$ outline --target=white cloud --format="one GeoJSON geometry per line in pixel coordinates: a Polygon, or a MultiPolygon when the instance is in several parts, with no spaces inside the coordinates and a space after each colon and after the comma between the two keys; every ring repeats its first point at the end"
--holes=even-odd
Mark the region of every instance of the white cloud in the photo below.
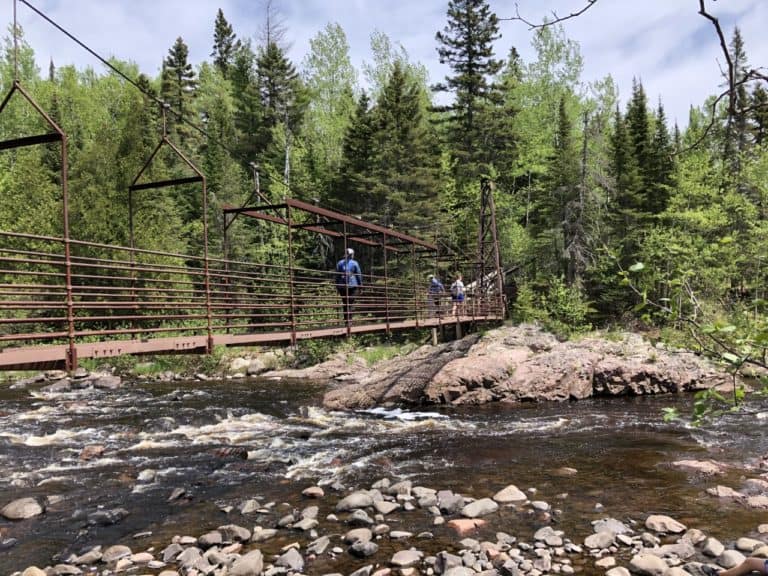
{"type": "MultiPolygon", "coordinates": [[[[718,40],[710,23],[698,14],[696,2],[657,0],[636,1],[600,0],[582,16],[564,22],[566,36],[580,43],[585,65],[583,79],[588,82],[611,74],[618,83],[623,100],[629,95],[633,76],[641,78],[652,105],[660,95],[670,119],[685,123],[690,104],[699,105],[721,85],[718,62],[723,65],[718,40]]],[[[255,37],[262,25],[264,11],[258,0],[28,0],[105,58],[111,56],[136,62],[144,73],[156,75],[169,48],[179,35],[188,43],[192,63],[207,59],[212,47],[213,22],[220,6],[240,37],[255,37]]],[[[369,56],[369,37],[374,30],[380,30],[405,47],[413,60],[427,65],[432,81],[438,81],[449,71],[437,61],[435,33],[445,25],[446,0],[273,0],[285,16],[291,56],[298,66],[309,48],[309,40],[329,22],[339,22],[348,36],[354,66],[359,68],[369,56]]],[[[734,24],[740,26],[751,65],[768,65],[768,36],[764,32],[764,23],[768,21],[768,2],[757,0],[731,0],[717,3],[710,1],[706,5],[720,19],[729,40],[734,24]]],[[[98,61],[22,4],[18,5],[19,20],[43,70],[52,57],[57,66],[72,63],[101,69],[98,61]]],[[[527,62],[535,57],[530,47],[532,33],[522,22],[503,22],[496,54],[504,58],[513,44],[527,62]]],[[[521,15],[536,22],[556,10],[560,17],[583,7],[586,0],[517,0],[521,15]]],[[[507,0],[489,0],[499,17],[514,16],[515,5],[507,0]]],[[[5,9],[0,15],[5,29],[12,16],[10,0],[5,0],[5,9]]]]}

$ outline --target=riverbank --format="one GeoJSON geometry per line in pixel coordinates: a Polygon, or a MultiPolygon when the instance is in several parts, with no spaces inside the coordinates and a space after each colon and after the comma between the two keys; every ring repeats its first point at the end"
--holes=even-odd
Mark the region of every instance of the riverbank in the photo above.
{"type": "MultiPolygon", "coordinates": [[[[536,486],[522,490],[512,483],[494,491],[480,490],[472,497],[449,489],[414,485],[411,481],[383,478],[366,488],[349,490],[340,485],[326,486],[311,485],[302,490],[302,507],[253,499],[243,500],[239,506],[222,510],[222,523],[217,529],[194,535],[178,534],[161,549],[125,545],[95,546],[62,559],[56,564],[42,569],[31,565],[14,576],[58,576],[97,573],[106,576],[127,573],[167,576],[192,575],[249,576],[307,574],[339,574],[338,565],[349,567],[349,576],[430,575],[453,576],[496,576],[558,574],[605,574],[609,576],[703,576],[702,564],[721,570],[739,564],[748,555],[768,558],[768,524],[757,525],[753,533],[724,544],[694,526],[688,526],[668,515],[648,513],[644,518],[615,519],[598,501],[590,516],[583,518],[585,538],[571,536],[557,526],[569,514],[569,493],[555,494],[551,503],[536,486]],[[433,542],[439,534],[448,534],[452,542],[448,547],[435,547],[433,542]]],[[[576,469],[564,467],[556,472],[566,477],[580,474],[576,469]]]]}

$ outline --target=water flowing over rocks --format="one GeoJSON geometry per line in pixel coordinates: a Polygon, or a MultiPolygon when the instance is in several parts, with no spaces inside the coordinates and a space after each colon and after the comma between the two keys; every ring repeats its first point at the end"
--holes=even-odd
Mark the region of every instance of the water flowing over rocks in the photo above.
{"type": "MultiPolygon", "coordinates": [[[[332,409],[365,409],[380,405],[416,405],[435,404],[468,405],[494,402],[560,401],[600,396],[642,395],[692,391],[729,384],[731,377],[703,358],[689,352],[671,351],[654,345],[635,334],[624,334],[618,339],[590,337],[574,341],[560,342],[553,336],[532,325],[498,327],[482,336],[475,334],[461,340],[434,346],[424,346],[407,355],[378,364],[374,370],[360,365],[355,371],[349,364],[336,376],[336,386],[323,397],[325,406],[332,409]]],[[[325,363],[317,374],[322,378],[332,373],[333,363],[325,363]]]]}
{"type": "MultiPolygon", "coordinates": [[[[354,568],[347,572],[350,576],[540,576],[547,574],[603,573],[612,576],[704,576],[703,564],[725,568],[739,564],[748,553],[768,556],[768,544],[762,539],[743,537],[725,545],[700,530],[687,527],[670,516],[654,514],[626,522],[607,516],[591,522],[592,533],[580,545],[546,515],[539,518],[545,524],[530,533],[509,533],[521,525],[515,516],[522,518],[550,508],[545,500],[530,501],[513,483],[495,493],[502,504],[485,494],[465,494],[383,479],[368,487],[329,497],[311,490],[313,504],[284,516],[283,506],[260,506],[259,521],[273,529],[257,525],[252,530],[232,522],[196,536],[175,536],[165,548],[136,551],[123,544],[94,548],[42,569],[32,565],[12,576],[71,575],[94,573],[106,576],[151,570],[160,575],[260,576],[339,575],[346,574],[327,570],[328,563],[347,557],[354,568]],[[355,515],[377,515],[381,503],[397,504],[387,524],[343,530],[350,522],[331,514],[317,524],[313,534],[296,532],[290,522],[280,526],[285,517],[317,520],[321,507],[355,515]],[[392,529],[405,520],[428,526],[436,516],[447,520],[457,539],[446,549],[437,551],[422,544],[432,539],[431,531],[414,532],[392,529]],[[278,549],[267,552],[267,540],[280,535],[278,549]],[[491,533],[495,527],[495,539],[480,539],[491,533]],[[642,526],[645,531],[637,532],[633,527],[642,526]],[[410,502],[410,509],[399,505],[410,502]]],[[[230,513],[246,518],[234,508],[230,513]]]]}

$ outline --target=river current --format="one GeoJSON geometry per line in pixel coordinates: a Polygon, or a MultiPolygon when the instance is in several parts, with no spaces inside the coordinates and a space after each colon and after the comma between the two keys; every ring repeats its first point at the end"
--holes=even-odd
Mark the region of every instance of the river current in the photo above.
{"type": "MultiPolygon", "coordinates": [[[[590,533],[590,521],[606,517],[641,522],[650,513],[666,514],[725,541],[755,533],[757,525],[766,522],[765,514],[706,494],[706,490],[719,484],[739,490],[746,479],[760,474],[754,467],[768,451],[768,437],[761,429],[768,421],[768,401],[756,400],[740,415],[729,415],[701,428],[662,420],[662,407],[677,406],[685,414],[692,398],[684,396],[625,398],[548,404],[500,405],[428,411],[375,410],[355,413],[330,412],[320,407],[323,388],[310,382],[275,380],[133,384],[116,391],[86,390],[58,393],[0,387],[0,507],[17,498],[32,496],[49,503],[43,516],[16,522],[0,519],[0,575],[34,564],[45,567],[96,544],[124,543],[136,550],[165,547],[174,534],[198,535],[228,522],[254,527],[234,509],[250,498],[280,506],[302,508],[301,490],[309,486],[365,488],[380,478],[409,479],[415,484],[482,498],[512,483],[563,512],[555,517],[559,528],[577,543],[590,533]],[[713,459],[733,466],[722,476],[708,476],[683,470],[671,463],[688,459],[713,459]],[[94,512],[123,509],[129,514],[112,525],[87,521],[94,512]],[[83,447],[101,445],[104,453],[84,460],[83,447]]],[[[527,538],[536,527],[535,520],[517,519],[506,531],[527,538]]],[[[347,573],[356,566],[342,564],[332,570],[347,573]]],[[[449,533],[435,530],[436,547],[449,533]]]]}

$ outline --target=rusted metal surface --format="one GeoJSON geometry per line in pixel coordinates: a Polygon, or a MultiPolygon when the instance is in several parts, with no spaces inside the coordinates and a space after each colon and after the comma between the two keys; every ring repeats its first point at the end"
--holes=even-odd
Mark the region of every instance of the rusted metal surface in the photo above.
{"type": "Polygon", "coordinates": [[[274,265],[210,258],[207,267],[201,257],[71,240],[72,253],[67,259],[65,239],[0,231],[0,369],[58,366],[70,367],[73,360],[118,355],[208,351],[212,345],[250,345],[294,342],[305,339],[435,326],[456,323],[499,319],[502,315],[498,295],[469,295],[461,317],[450,316],[448,297],[438,316],[427,316],[426,287],[411,278],[363,273],[364,287],[356,302],[349,326],[342,319],[341,302],[335,288],[333,270],[309,269],[294,265],[274,265]]]}

